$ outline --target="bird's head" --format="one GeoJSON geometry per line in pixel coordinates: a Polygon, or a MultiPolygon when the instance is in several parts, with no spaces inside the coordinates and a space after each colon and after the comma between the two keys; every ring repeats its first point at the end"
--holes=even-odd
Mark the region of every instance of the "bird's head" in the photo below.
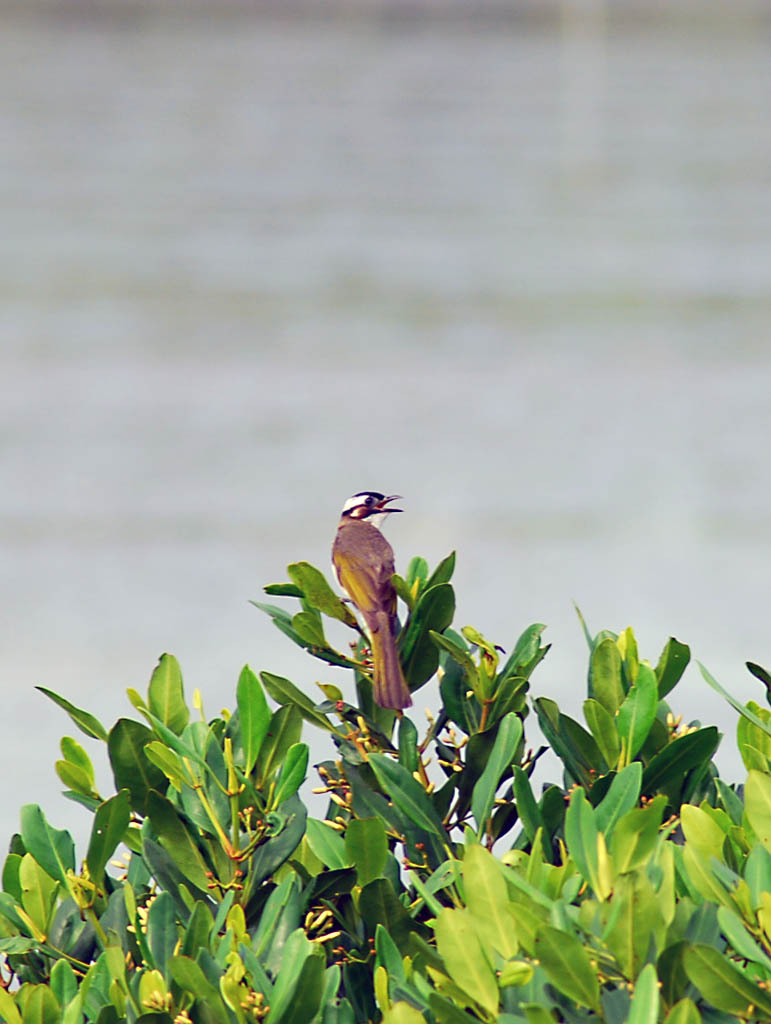
{"type": "Polygon", "coordinates": [[[398,508],[387,507],[390,502],[400,499],[400,495],[386,496],[379,492],[363,491],[352,496],[345,502],[341,516],[341,522],[356,520],[365,520],[375,526],[380,527],[388,513],[403,511],[398,508]]]}

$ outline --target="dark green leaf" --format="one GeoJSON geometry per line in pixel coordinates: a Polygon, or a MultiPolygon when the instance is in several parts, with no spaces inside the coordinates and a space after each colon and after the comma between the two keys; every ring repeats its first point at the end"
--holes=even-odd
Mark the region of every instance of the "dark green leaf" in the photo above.
{"type": "Polygon", "coordinates": [[[384,826],[379,818],[366,818],[350,820],[345,833],[345,841],[346,859],[356,867],[358,884],[364,886],[383,875],[385,869],[388,851],[388,842],[384,826]]]}
{"type": "Polygon", "coordinates": [[[679,642],[674,637],[670,637],[662,652],[655,671],[658,683],[658,693],[659,699],[663,699],[674,687],[680,680],[690,660],[690,648],[685,644],[679,642]]]}
{"type": "Polygon", "coordinates": [[[280,771],[273,800],[273,806],[278,806],[295,794],[306,777],[309,753],[306,743],[295,743],[288,749],[280,771]]]}
{"type": "Polygon", "coordinates": [[[335,731],[334,727],[326,716],[317,710],[312,700],[286,678],[264,671],[260,673],[260,678],[266,690],[276,703],[283,706],[291,705],[296,707],[304,719],[316,725],[331,731],[335,731]]]}
{"type": "Polygon", "coordinates": [[[111,729],[108,739],[108,748],[116,789],[129,789],[132,809],[140,813],[145,813],[147,798],[151,790],[162,792],[167,788],[166,775],[148,759],[144,747],[155,738],[150,730],[139,722],[121,718],[111,729]]]}
{"type": "Polygon", "coordinates": [[[512,676],[520,676],[527,678],[534,667],[543,658],[549,646],[542,647],[540,643],[541,636],[546,627],[545,624],[535,623],[526,628],[518,639],[512,653],[498,674],[498,679],[502,680],[512,676]]]}
{"type": "Polygon", "coordinates": [[[529,779],[524,771],[518,766],[514,766],[513,773],[514,794],[518,813],[526,834],[530,842],[533,842],[538,828],[543,827],[543,822],[538,805],[533,794],[529,779]]]}
{"type": "Polygon", "coordinates": [[[290,856],[297,848],[305,832],[307,812],[299,797],[296,795],[283,803],[277,815],[281,820],[282,824],[268,839],[259,845],[252,858],[249,868],[248,880],[250,887],[250,898],[256,891],[257,886],[272,875],[290,856]]]}
{"type": "Polygon", "coordinates": [[[261,746],[256,765],[257,787],[262,787],[268,782],[282,762],[289,748],[299,741],[302,729],[302,716],[298,707],[292,704],[279,708],[271,717],[268,730],[261,746]]]}
{"type": "Polygon", "coordinates": [[[404,715],[400,720],[398,736],[399,758],[400,763],[411,773],[418,770],[418,734],[414,723],[404,715]]]}
{"type": "Polygon", "coordinates": [[[150,791],[147,802],[147,812],[154,831],[163,847],[187,880],[203,893],[208,892],[209,876],[209,868],[200,851],[193,831],[181,817],[170,801],[155,791],[150,791]]]}
{"type": "Polygon", "coordinates": [[[412,928],[412,920],[395,893],[390,880],[379,878],[372,881],[362,888],[359,905],[360,913],[366,927],[368,935],[374,939],[378,923],[385,928],[396,945],[404,955],[409,935],[412,928]]]}
{"type": "Polygon", "coordinates": [[[764,1019],[771,1019],[771,996],[737,968],[720,952],[712,946],[697,943],[684,951],[684,966],[689,979],[709,1002],[719,1010],[737,1015],[758,1017],[759,1013],[764,1019]]]}
{"type": "Polygon", "coordinates": [[[481,835],[492,810],[496,792],[503,775],[511,765],[522,736],[523,729],[521,720],[515,713],[509,713],[502,719],[498,728],[493,748],[484,771],[474,786],[471,804],[472,813],[477,824],[478,833],[481,835]]]}
{"type": "Polygon", "coordinates": [[[434,586],[441,584],[448,583],[453,574],[456,560],[456,553],[453,551],[446,557],[440,561],[435,569],[426,582],[426,590],[434,586]]]}
{"type": "Polygon", "coordinates": [[[441,820],[437,814],[426,791],[401,764],[382,754],[370,754],[370,764],[381,787],[393,801],[397,808],[420,828],[430,833],[438,834],[444,841],[445,833],[441,820]]]}
{"type": "Polygon", "coordinates": [[[161,892],[153,901],[149,909],[147,921],[147,940],[156,968],[167,976],[167,963],[172,956],[178,941],[173,900],[169,893],[161,892]]]}
{"type": "Polygon", "coordinates": [[[453,589],[448,582],[425,588],[410,615],[400,642],[400,659],[410,690],[415,691],[433,676],[439,664],[439,651],[431,636],[431,630],[441,634],[451,623],[455,610],[455,597],[453,589]]]}
{"type": "Polygon", "coordinates": [[[299,598],[303,598],[304,594],[303,590],[294,584],[290,583],[282,583],[280,584],[271,584],[264,587],[263,589],[265,593],[271,596],[287,596],[299,598]]]}
{"type": "Polygon", "coordinates": [[[616,824],[622,816],[635,807],[639,798],[642,778],[642,764],[638,761],[629,765],[615,776],[606,795],[595,810],[595,820],[598,828],[605,834],[605,839],[609,842],[616,824]]]}
{"type": "Polygon", "coordinates": [[[591,965],[589,957],[581,943],[574,935],[545,924],[538,928],[535,941],[536,954],[547,973],[550,981],[557,989],[580,1004],[594,1010],[599,1013],[600,1009],[599,987],[595,971],[591,965]]]}
{"type": "Polygon", "coordinates": [[[128,790],[122,789],[118,794],[100,805],[94,817],[86,859],[90,876],[99,886],[106,865],[118,845],[123,839],[131,820],[130,797],[128,790]]]}
{"type": "Polygon", "coordinates": [[[649,795],[665,789],[674,782],[682,782],[687,771],[711,758],[719,743],[719,734],[717,728],[709,727],[679,737],[665,747],[660,753],[653,757],[643,773],[642,792],[649,795]]]}
{"type": "Polygon", "coordinates": [[[593,698],[589,698],[584,703],[583,708],[586,721],[608,767],[612,769],[617,765],[620,753],[620,741],[614,718],[601,703],[593,698]]]}

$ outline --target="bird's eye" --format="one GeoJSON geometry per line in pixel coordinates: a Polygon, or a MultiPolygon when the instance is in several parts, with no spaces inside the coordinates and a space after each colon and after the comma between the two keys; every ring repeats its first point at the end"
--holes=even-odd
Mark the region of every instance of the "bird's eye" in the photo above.
{"type": "Polygon", "coordinates": [[[371,507],[374,503],[375,498],[371,495],[368,495],[365,499],[365,504],[367,507],[371,507]]]}

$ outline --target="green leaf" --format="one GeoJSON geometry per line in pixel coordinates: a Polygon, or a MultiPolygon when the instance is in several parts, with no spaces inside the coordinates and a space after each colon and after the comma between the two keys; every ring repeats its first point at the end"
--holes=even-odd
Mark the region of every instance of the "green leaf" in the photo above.
{"type": "Polygon", "coordinates": [[[447,583],[452,577],[454,571],[456,559],[456,554],[453,550],[450,554],[440,561],[434,571],[426,581],[426,591],[436,585],[447,583]]]}
{"type": "Polygon", "coordinates": [[[304,593],[302,589],[294,584],[290,583],[283,583],[279,584],[270,584],[263,587],[264,592],[271,596],[287,596],[299,598],[304,598],[304,593]]]}
{"type": "Polygon", "coordinates": [[[674,687],[680,680],[690,660],[690,648],[685,643],[684,645],[671,636],[663,650],[655,670],[658,683],[658,691],[659,699],[663,699],[674,687]]]}
{"type": "Polygon", "coordinates": [[[473,690],[481,704],[485,696],[480,687],[480,680],[476,665],[467,650],[454,640],[449,637],[435,631],[431,630],[429,634],[436,645],[448,654],[464,671],[466,688],[473,690]]]}
{"type": "Polygon", "coordinates": [[[88,798],[92,797],[94,792],[94,777],[78,765],[68,760],[56,760],[55,765],[56,773],[64,785],[75,792],[83,795],[88,798]]]}
{"type": "Polygon", "coordinates": [[[614,718],[608,712],[603,705],[593,698],[589,698],[584,703],[583,707],[585,719],[594,738],[609,768],[614,768],[618,762],[620,754],[620,741],[614,718]]]}
{"type": "Polygon", "coordinates": [[[141,723],[128,719],[120,718],[111,730],[108,739],[108,750],[114,778],[116,790],[127,789],[131,796],[131,805],[133,810],[144,813],[149,792],[153,790],[164,791],[168,785],[165,774],[148,759],[144,747],[154,739],[153,733],[141,723]]]}
{"type": "Polygon", "coordinates": [[[260,679],[268,693],[276,703],[283,706],[290,705],[296,707],[304,719],[327,730],[335,732],[335,728],[326,716],[317,710],[312,700],[287,679],[263,670],[260,674],[260,679]]]}
{"type": "Polygon", "coordinates": [[[413,927],[412,919],[394,891],[391,881],[385,878],[379,878],[370,882],[362,888],[359,900],[359,909],[361,917],[365,924],[369,935],[374,938],[378,924],[383,926],[403,954],[407,952],[407,942],[413,927]]]}
{"type": "Polygon", "coordinates": [[[481,1007],[487,1017],[494,1019],[497,1015],[499,1000],[498,986],[495,975],[468,915],[461,910],[444,908],[437,917],[435,927],[437,949],[444,962],[447,973],[455,984],[475,1003],[481,1007]]]}
{"type": "Polygon", "coordinates": [[[338,596],[334,592],[323,573],[307,562],[291,563],[287,568],[290,577],[302,592],[306,600],[311,606],[329,617],[336,619],[350,626],[355,626],[355,617],[338,596]]]}
{"type": "Polygon", "coordinates": [[[338,831],[325,823],[309,817],[306,826],[306,839],[311,850],[328,868],[337,869],[351,866],[352,861],[346,850],[346,844],[338,831]]]}
{"type": "Polygon", "coordinates": [[[717,747],[720,737],[716,727],[708,727],[679,737],[665,747],[651,759],[643,773],[642,790],[643,794],[653,794],[677,782],[681,783],[687,773],[691,768],[709,761],[717,747]]]}
{"type": "Polygon", "coordinates": [[[663,932],[664,924],[653,887],[644,871],[621,874],[615,879],[611,901],[611,915],[602,937],[603,945],[612,952],[626,979],[632,983],[638,975],[648,956],[652,939],[656,940],[663,932]]]}
{"type": "Polygon", "coordinates": [[[405,579],[411,590],[417,582],[419,592],[424,586],[429,574],[429,569],[427,561],[423,558],[419,556],[415,556],[409,562],[405,579]]]}
{"type": "Polygon", "coordinates": [[[345,837],[346,860],[356,866],[357,881],[360,886],[365,886],[371,881],[382,876],[386,866],[388,851],[388,841],[383,823],[378,818],[352,819],[346,828],[345,837]]]}
{"type": "Polygon", "coordinates": [[[658,704],[658,693],[656,676],[651,668],[645,663],[640,663],[637,670],[637,677],[620,708],[616,717],[616,725],[619,736],[625,741],[625,755],[628,762],[632,760],[640,749],[648,735],[656,715],[658,704]]]}
{"type": "Polygon", "coordinates": [[[502,680],[512,676],[519,676],[528,677],[535,666],[542,660],[549,648],[548,644],[541,648],[540,639],[542,634],[546,628],[546,624],[534,623],[527,627],[519,637],[510,656],[498,674],[498,679],[502,680]]]}
{"type": "Polygon", "coordinates": [[[173,787],[179,792],[185,784],[190,785],[192,780],[186,770],[178,754],[160,741],[155,740],[145,745],[144,750],[145,755],[150,762],[162,771],[173,787]]]}
{"type": "Polygon", "coordinates": [[[49,918],[58,887],[58,883],[41,867],[31,854],[26,853],[20,862],[19,880],[21,889],[21,901],[23,909],[37,928],[40,938],[44,937],[48,930],[49,918]]]}
{"type": "Polygon", "coordinates": [[[455,596],[452,586],[448,583],[440,583],[423,591],[410,615],[400,642],[399,651],[400,659],[407,682],[411,691],[415,691],[430,679],[435,673],[439,663],[439,651],[431,635],[432,630],[441,634],[451,624],[455,611],[455,596]]]}
{"type": "MultiPolygon", "coordinates": [[[[66,1007],[77,994],[78,986],[77,978],[70,964],[65,959],[58,959],[51,970],[50,977],[51,989],[61,1007],[66,1007]]],[[[2,1015],[2,1005],[0,1005],[0,1015],[2,1015]]]]}
{"type": "Polygon", "coordinates": [[[299,741],[302,729],[302,718],[300,710],[294,705],[288,705],[279,708],[271,717],[267,734],[261,746],[256,765],[256,776],[258,789],[264,786],[271,778],[291,746],[299,741]]]}
{"type": "Polygon", "coordinates": [[[18,1009],[12,995],[4,988],[0,988],[0,1015],[5,1024],[23,1024],[23,1020],[21,1014],[18,1009]]]}
{"type": "Polygon", "coordinates": [[[230,1020],[224,1013],[224,1008],[218,991],[207,978],[198,963],[185,956],[174,956],[168,962],[168,971],[174,981],[183,991],[191,994],[194,998],[203,1001],[215,1014],[215,1020],[230,1020]]]}
{"type": "Polygon", "coordinates": [[[147,919],[147,940],[156,968],[167,977],[167,965],[175,950],[178,940],[174,907],[172,898],[168,892],[160,892],[150,906],[147,919]]]}
{"type": "Polygon", "coordinates": [[[21,808],[21,837],[27,851],[53,879],[61,882],[68,888],[67,871],[75,871],[75,850],[72,838],[68,831],[55,829],[48,823],[39,805],[29,804],[21,808]]]}
{"type": "Polygon", "coordinates": [[[698,665],[704,678],[711,687],[717,692],[743,717],[767,734],[771,734],[771,726],[730,695],[707,670],[699,661],[698,665]]]}
{"type": "Polygon", "coordinates": [[[542,828],[544,824],[539,807],[536,801],[528,778],[524,770],[520,767],[515,765],[513,769],[513,777],[514,795],[518,814],[528,839],[532,844],[538,829],[542,828]]]}
{"type": "Polygon", "coordinates": [[[683,998],[673,1005],[665,1019],[664,1024],[702,1024],[702,1018],[695,1004],[690,998],[683,998]]]}
{"type": "Polygon", "coordinates": [[[85,772],[89,779],[90,783],[89,791],[93,790],[94,780],[94,772],[92,763],[86,751],[77,741],[70,737],[64,736],[60,742],[60,747],[64,758],[85,772]]]}
{"type": "Polygon", "coordinates": [[[399,1001],[392,1004],[386,1011],[382,1019],[382,1024],[425,1024],[426,1019],[423,1014],[416,1009],[410,1004],[404,1001],[399,1001]]]}
{"type": "Polygon", "coordinates": [[[175,865],[187,880],[197,887],[204,894],[208,892],[209,876],[209,868],[201,853],[192,830],[180,816],[171,802],[155,791],[150,791],[147,802],[147,812],[153,829],[161,845],[171,857],[175,865]]]}
{"type": "Polygon", "coordinates": [[[479,844],[473,843],[465,848],[462,870],[466,903],[477,935],[485,949],[493,947],[506,959],[513,957],[519,951],[516,931],[516,916],[513,905],[509,900],[506,883],[500,865],[492,855],[479,844]]]}
{"type": "Polygon", "coordinates": [[[580,941],[574,935],[543,923],[537,930],[535,941],[535,951],[551,982],[557,989],[578,1003],[600,1013],[599,985],[588,955],[580,941]]]}
{"type": "Polygon", "coordinates": [[[247,664],[241,672],[237,686],[237,702],[242,743],[244,754],[244,771],[247,776],[252,772],[270,724],[271,714],[260,682],[247,664]]]}
{"type": "Polygon", "coordinates": [[[681,825],[686,841],[700,851],[708,859],[714,856],[721,860],[725,833],[715,819],[703,809],[689,804],[683,804],[680,809],[681,825]]]}
{"type": "Polygon", "coordinates": [[[300,638],[312,647],[326,648],[329,646],[324,633],[321,618],[317,612],[304,610],[296,614],[292,619],[292,627],[300,638]]]}
{"type": "Polygon", "coordinates": [[[386,794],[390,797],[397,808],[419,827],[428,832],[438,835],[444,842],[446,834],[441,821],[426,791],[401,764],[382,754],[371,754],[369,760],[378,782],[386,794]]]}
{"type": "Polygon", "coordinates": [[[596,824],[594,811],[586,798],[584,791],[580,786],[573,791],[566,814],[564,830],[567,847],[581,874],[592,887],[597,897],[603,901],[609,894],[609,881],[605,876],[604,868],[600,861],[601,835],[596,824]]]}
{"type": "Polygon", "coordinates": [[[614,777],[609,789],[602,801],[595,809],[595,819],[598,829],[605,833],[605,839],[609,842],[616,824],[626,813],[636,806],[640,793],[642,777],[642,766],[640,762],[636,761],[626,767],[614,777]]]}
{"type": "Polygon", "coordinates": [[[754,770],[749,772],[745,788],[745,814],[750,826],[757,837],[767,851],[771,853],[771,776],[754,770]]]}
{"type": "Polygon", "coordinates": [[[655,966],[649,962],[642,970],[636,982],[630,1008],[627,1024],[654,1024],[658,1021],[659,1005],[660,1000],[656,970],[655,966]]]}
{"type": "Polygon", "coordinates": [[[665,796],[658,796],[643,808],[636,808],[630,811],[621,818],[615,828],[611,842],[612,861],[615,872],[619,874],[633,870],[645,861],[656,843],[667,801],[665,796]]]}
{"type": "Polygon", "coordinates": [[[42,686],[34,687],[44,694],[60,707],[65,710],[78,728],[88,736],[105,741],[107,740],[107,732],[98,720],[89,713],[76,707],[64,698],[52,691],[42,686]]]}
{"type": "Polygon", "coordinates": [[[309,754],[308,746],[304,743],[295,743],[288,750],[281,768],[277,783],[272,805],[276,807],[295,794],[306,777],[309,754]]]}
{"type": "Polygon", "coordinates": [[[622,681],[621,658],[616,642],[608,637],[596,645],[592,651],[590,661],[589,684],[589,695],[601,704],[612,717],[624,702],[625,693],[622,681]]]}
{"type": "Polygon", "coordinates": [[[188,723],[189,711],[185,702],[181,670],[176,657],[163,653],[151,677],[148,692],[148,705],[151,712],[175,734],[180,734],[188,723]]]}
{"type": "Polygon", "coordinates": [[[410,774],[418,770],[419,755],[418,748],[418,736],[417,729],[412,721],[403,715],[399,722],[398,741],[399,761],[410,774]]]}
{"type": "Polygon", "coordinates": [[[760,965],[766,972],[767,976],[771,978],[771,960],[747,931],[741,918],[731,910],[726,907],[720,907],[717,912],[718,922],[723,933],[733,949],[741,958],[760,965]]]}
{"type": "Polygon", "coordinates": [[[123,839],[131,820],[130,797],[128,790],[122,789],[119,793],[101,804],[95,813],[86,859],[86,863],[91,878],[99,886],[107,863],[118,845],[123,839]]]}
{"type": "Polygon", "coordinates": [[[482,834],[493,807],[495,795],[503,775],[511,765],[522,737],[523,728],[521,719],[514,713],[510,711],[500,722],[492,751],[482,774],[474,786],[471,804],[472,813],[477,824],[478,834],[482,834]]]}
{"type": "Polygon", "coordinates": [[[684,951],[684,966],[690,980],[707,1000],[719,1010],[741,1016],[758,1016],[758,1010],[767,1019],[771,1019],[771,997],[729,961],[714,947],[702,944],[695,944],[684,951]],[[751,1006],[755,1008],[755,1014],[748,1010],[751,1006]]]}

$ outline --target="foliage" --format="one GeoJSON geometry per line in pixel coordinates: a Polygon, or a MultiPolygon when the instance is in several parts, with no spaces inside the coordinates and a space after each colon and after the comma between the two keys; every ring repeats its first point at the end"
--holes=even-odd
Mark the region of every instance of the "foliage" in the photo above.
{"type": "MultiPolygon", "coordinates": [[[[169,654],[160,658],[145,696],[128,691],[136,717],[122,718],[108,731],[93,715],[45,689],[89,742],[105,745],[116,789],[110,796],[97,793],[92,758],[78,739],[64,737],[56,770],[70,798],[94,813],[90,839],[82,861],[68,832],[54,827],[36,804],[25,807],[3,868],[0,902],[0,1021],[51,1024],[162,1022],[209,1024],[363,1024],[590,1021],[681,1024],[771,1019],[771,710],[735,702],[702,667],[703,677],[740,711],[737,743],[749,775],[743,787],[724,783],[712,760],[720,739],[717,728],[676,720],[666,700],[690,662],[689,648],[671,637],[654,667],[639,657],[634,632],[590,634],[584,724],[572,719],[545,695],[528,702],[532,674],[547,652],[541,623],[525,628],[509,655],[470,626],[454,631],[453,554],[433,570],[419,557],[393,582],[406,611],[397,646],[412,691],[435,679],[442,704],[421,735],[417,722],[373,703],[367,636],[319,571],[304,561],[289,566],[290,581],[264,588],[271,597],[299,600],[299,611],[261,603],[280,630],[320,662],[352,671],[354,699],[332,682],[322,683],[320,702],[280,675],[244,668],[237,682],[235,710],[209,719],[197,693],[189,707],[178,663],[169,654]],[[307,725],[324,730],[332,755],[314,768],[329,804],[324,819],[309,817],[300,792],[308,772],[308,748],[300,736],[307,725]],[[524,728],[532,708],[562,777],[535,793],[533,770],[546,748],[528,749],[524,728]]],[[[759,665],[748,665],[770,699],[771,677],[759,665]]]]}

